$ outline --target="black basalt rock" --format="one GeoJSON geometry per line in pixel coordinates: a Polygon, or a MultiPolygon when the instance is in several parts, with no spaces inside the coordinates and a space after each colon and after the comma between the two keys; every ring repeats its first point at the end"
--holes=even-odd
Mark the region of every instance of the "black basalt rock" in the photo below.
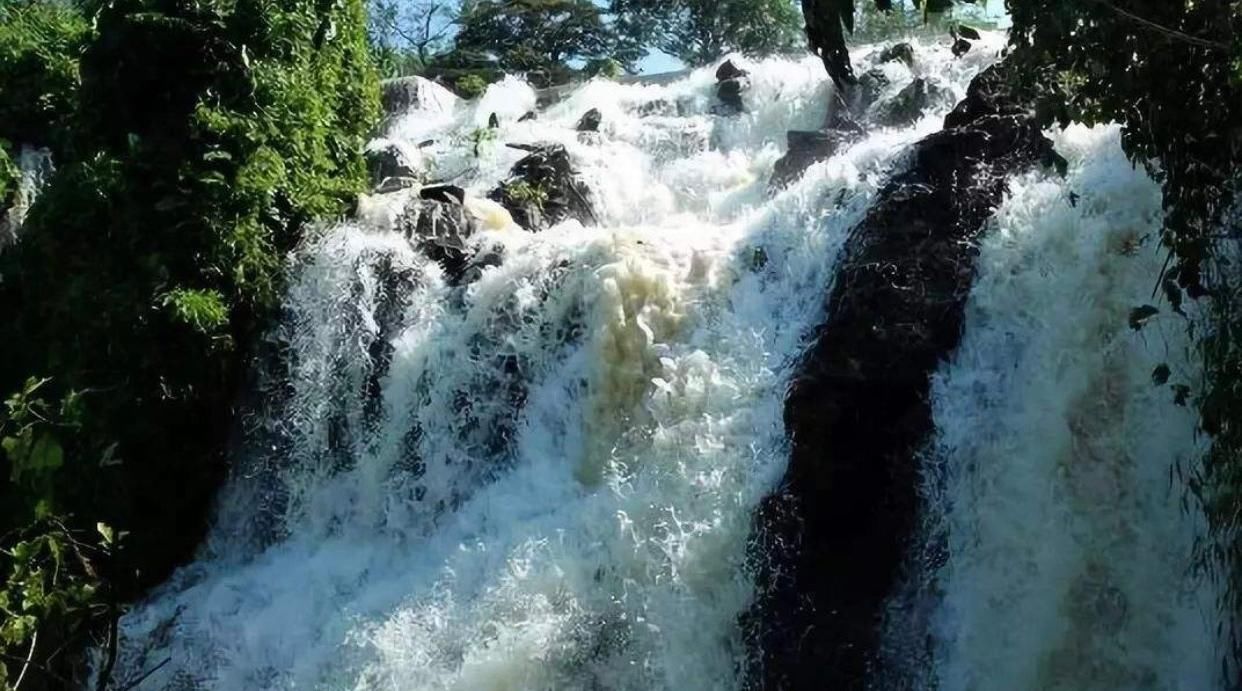
{"type": "Polygon", "coordinates": [[[745,111],[745,104],[741,95],[750,87],[749,72],[736,66],[730,59],[721,64],[716,73],[717,83],[717,96],[721,106],[713,110],[719,114],[724,115],[734,115],[745,111]]]}
{"type": "Polygon", "coordinates": [[[752,651],[751,685],[758,688],[849,691],[891,687],[877,681],[881,621],[914,540],[919,507],[920,453],[934,431],[929,398],[931,373],[958,347],[964,321],[964,306],[974,278],[978,238],[1005,192],[1007,175],[1054,157],[1052,146],[1028,112],[1026,96],[1008,90],[1004,64],[988,69],[971,83],[966,99],[946,118],[945,129],[915,144],[907,167],[892,177],[849,238],[826,301],[828,315],[801,362],[785,403],[785,420],[791,443],[791,461],[782,485],[758,510],[751,552],[759,582],[756,606],[743,618],[752,651]]]}
{"type": "Polygon", "coordinates": [[[902,62],[908,66],[913,66],[915,60],[913,47],[910,43],[904,42],[899,42],[882,50],[878,57],[878,61],[882,63],[898,61],[902,62]]]}
{"type": "Polygon", "coordinates": [[[448,185],[422,187],[418,197],[410,200],[398,221],[400,230],[427,256],[440,264],[451,284],[459,283],[471,255],[468,239],[476,232],[475,224],[465,208],[465,192],[459,187],[448,185]]]}
{"type": "Polygon", "coordinates": [[[795,131],[787,132],[787,153],[776,162],[769,186],[770,190],[775,191],[785,187],[800,177],[814,163],[828,159],[836,153],[841,145],[853,138],[850,133],[830,130],[826,131],[795,131]]]}
{"type": "Polygon", "coordinates": [[[589,188],[580,179],[565,148],[558,144],[540,144],[536,145],[509,145],[530,152],[515,164],[511,171],[510,178],[489,194],[489,198],[499,203],[509,211],[516,223],[531,231],[543,230],[569,218],[574,218],[585,224],[596,224],[596,217],[590,198],[589,188]]]}
{"type": "Polygon", "coordinates": [[[935,103],[948,101],[949,91],[923,78],[916,78],[902,89],[890,99],[877,105],[874,119],[878,124],[886,126],[904,126],[914,123],[935,103]]]}
{"type": "Polygon", "coordinates": [[[580,132],[598,132],[602,121],[602,114],[598,109],[592,108],[581,117],[576,126],[576,130],[580,132]]]}

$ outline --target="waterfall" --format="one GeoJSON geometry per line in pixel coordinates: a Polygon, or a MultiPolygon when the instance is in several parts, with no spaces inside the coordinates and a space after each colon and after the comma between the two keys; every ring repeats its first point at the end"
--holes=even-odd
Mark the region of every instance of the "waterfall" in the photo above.
{"type": "Polygon", "coordinates": [[[1167,312],[1137,331],[1127,322],[1132,308],[1152,301],[1152,277],[1159,275],[1162,256],[1157,248],[1162,214],[1158,186],[1122,156],[1118,128],[1073,126],[1052,136],[1071,165],[1065,180],[1037,173],[1017,178],[981,250],[980,274],[967,306],[967,325],[961,347],[934,379],[934,414],[937,430],[927,488],[932,529],[943,542],[943,563],[930,574],[940,597],[932,622],[939,689],[954,691],[995,688],[998,678],[1010,690],[1180,690],[1220,688],[1213,592],[1190,569],[1194,538],[1204,532],[1203,516],[1187,498],[1181,473],[1194,466],[1204,441],[1195,437],[1195,411],[1176,403],[1173,389],[1153,383],[1153,374],[1162,364],[1171,370],[1170,384],[1195,385],[1200,380],[1184,317],[1167,312]]]}
{"type": "MultiPolygon", "coordinates": [[[[541,110],[534,89],[509,77],[469,104],[441,92],[387,125],[386,137],[417,153],[432,179],[450,179],[474,198],[485,198],[524,154],[505,144],[561,143],[590,191],[598,225],[571,220],[532,234],[490,207],[469,249],[496,258],[459,283],[395,228],[407,191],[364,197],[357,218],[320,227],[291,256],[291,283],[244,421],[245,432],[207,544],[197,558],[123,618],[118,681],[148,676],[141,689],[740,689],[750,661],[740,622],[757,587],[746,552],[756,509],[780,482],[789,459],[781,408],[794,368],[822,314],[838,253],[907,147],[940,128],[944,115],[1004,43],[990,35],[959,60],[943,42],[915,42],[913,67],[879,60],[879,46],[855,53],[861,66],[881,72],[880,104],[921,76],[946,94],[907,125],[875,127],[776,192],[768,182],[789,130],[817,130],[825,121],[831,88],[818,58],[750,62],[742,114],[719,112],[713,70],[698,70],[662,85],[591,81],[541,110]],[[574,124],[590,108],[603,116],[599,133],[577,132],[574,124]]],[[[1168,361],[1179,377],[1194,379],[1181,322],[1160,320],[1160,331],[1129,332],[1125,316],[1158,271],[1159,191],[1122,159],[1113,130],[1078,128],[1058,137],[1074,167],[1066,180],[1031,172],[1017,181],[987,237],[960,352],[935,375],[935,471],[927,477],[928,528],[950,556],[912,585],[929,603],[916,626],[934,635],[926,675],[946,689],[1207,689],[1214,669],[1205,594],[1185,575],[1186,549],[1199,527],[1167,476],[1172,463],[1196,453],[1192,416],[1149,382],[1154,361],[1168,361]]]]}
{"type": "Polygon", "coordinates": [[[0,251],[17,242],[21,227],[31,207],[54,171],[51,154],[46,148],[37,148],[22,144],[17,162],[19,173],[16,189],[11,200],[0,199],[0,204],[8,203],[8,208],[0,208],[0,251]]]}

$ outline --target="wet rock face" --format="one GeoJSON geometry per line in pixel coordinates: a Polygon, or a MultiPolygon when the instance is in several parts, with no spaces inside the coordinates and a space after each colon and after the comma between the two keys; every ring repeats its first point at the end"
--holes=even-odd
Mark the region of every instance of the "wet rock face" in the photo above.
{"type": "Polygon", "coordinates": [[[776,189],[783,188],[801,176],[810,165],[828,159],[835,154],[841,145],[852,138],[850,134],[842,131],[826,130],[828,131],[788,131],[787,136],[788,152],[776,162],[769,188],[776,189]]]}
{"type": "Polygon", "coordinates": [[[458,284],[466,269],[471,255],[468,240],[477,229],[465,206],[465,192],[461,188],[449,185],[438,185],[422,188],[417,197],[411,198],[398,222],[398,229],[427,256],[440,264],[451,284],[458,284]]]}
{"type": "Polygon", "coordinates": [[[917,78],[887,101],[877,106],[875,117],[876,123],[885,126],[902,126],[914,123],[936,102],[946,100],[951,96],[947,90],[922,78],[917,78]]]}
{"type": "Polygon", "coordinates": [[[879,97],[890,81],[881,70],[870,70],[854,83],[836,92],[830,102],[823,131],[790,131],[787,135],[787,152],[775,165],[773,175],[769,183],[769,191],[774,192],[797,180],[814,163],[828,159],[842,147],[857,139],[867,131],[864,123],[868,109],[879,97]]]}
{"type": "MultiPolygon", "coordinates": [[[[387,182],[395,179],[408,180],[414,183],[421,179],[423,166],[421,154],[415,149],[397,141],[385,139],[377,139],[367,146],[365,156],[373,189],[395,186],[387,182]]],[[[411,185],[394,185],[398,188],[407,187],[411,185]]]]}
{"type": "Polygon", "coordinates": [[[877,59],[881,63],[899,61],[904,63],[912,68],[915,60],[914,53],[914,49],[910,43],[900,42],[883,49],[877,59]]]}
{"type": "Polygon", "coordinates": [[[531,231],[543,230],[572,217],[587,225],[597,223],[588,187],[580,180],[566,149],[559,144],[544,144],[520,148],[531,152],[512,167],[510,178],[489,194],[489,198],[501,204],[512,216],[515,222],[531,231]]]}
{"type": "Polygon", "coordinates": [[[434,83],[422,77],[413,76],[385,80],[381,81],[381,103],[386,116],[398,115],[425,106],[428,98],[432,97],[430,91],[435,87],[434,83]]]}
{"type": "Polygon", "coordinates": [[[745,111],[745,105],[741,95],[750,87],[749,72],[736,66],[732,61],[728,60],[721,65],[716,71],[717,85],[717,97],[720,102],[720,106],[714,110],[719,114],[726,115],[738,114],[745,111]]]}
{"type": "Polygon", "coordinates": [[[598,132],[602,121],[602,114],[598,109],[592,108],[581,117],[576,126],[576,130],[580,132],[598,132]]]}
{"type": "Polygon", "coordinates": [[[930,376],[958,345],[964,321],[964,306],[975,275],[976,241],[1005,191],[1007,175],[1057,156],[1027,111],[1024,99],[1005,88],[1004,66],[996,66],[974,79],[965,100],[946,118],[945,129],[916,143],[907,169],[891,178],[848,241],[827,301],[828,320],[819,327],[786,399],[785,419],[791,442],[791,461],[781,489],[766,500],[758,514],[752,552],[758,560],[759,596],[745,623],[758,665],[752,671],[752,684],[767,689],[829,689],[850,691],[872,688],[884,605],[896,586],[912,542],[919,509],[920,452],[933,430],[929,400],[930,376]]]}

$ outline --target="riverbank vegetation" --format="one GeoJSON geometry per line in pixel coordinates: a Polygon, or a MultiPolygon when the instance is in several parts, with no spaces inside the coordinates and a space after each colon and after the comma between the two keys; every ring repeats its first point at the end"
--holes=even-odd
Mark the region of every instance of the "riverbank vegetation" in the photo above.
{"type": "Polygon", "coordinates": [[[0,256],[0,321],[8,327],[0,344],[0,386],[7,400],[0,426],[4,454],[0,500],[4,552],[0,553],[2,677],[24,688],[56,688],[78,671],[85,645],[114,650],[117,605],[161,580],[192,553],[202,535],[212,496],[223,475],[234,400],[259,334],[279,304],[284,257],[314,220],[342,214],[366,179],[361,150],[378,114],[378,82],[367,47],[362,2],[113,0],[77,3],[10,2],[0,15],[0,139],[51,148],[58,172],[29,214],[18,243],[0,256]]]}

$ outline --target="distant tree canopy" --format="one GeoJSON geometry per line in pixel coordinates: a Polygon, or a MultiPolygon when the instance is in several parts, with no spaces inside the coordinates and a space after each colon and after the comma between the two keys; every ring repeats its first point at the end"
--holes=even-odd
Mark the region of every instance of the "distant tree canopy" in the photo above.
{"type": "Polygon", "coordinates": [[[378,59],[384,72],[403,74],[424,69],[436,57],[451,48],[454,26],[458,18],[458,6],[449,0],[370,0],[369,7],[368,33],[378,59]]]}
{"type": "Polygon", "coordinates": [[[622,52],[616,35],[608,25],[600,9],[590,0],[478,0],[464,4],[461,13],[455,51],[459,55],[488,58],[504,71],[551,74],[565,69],[569,61],[585,62],[613,57],[622,52]]]}
{"type": "Polygon", "coordinates": [[[801,46],[802,19],[792,0],[613,0],[610,11],[617,16],[626,33],[680,59],[690,65],[702,65],[712,62],[733,51],[750,54],[763,55],[789,51],[801,46]]]}

